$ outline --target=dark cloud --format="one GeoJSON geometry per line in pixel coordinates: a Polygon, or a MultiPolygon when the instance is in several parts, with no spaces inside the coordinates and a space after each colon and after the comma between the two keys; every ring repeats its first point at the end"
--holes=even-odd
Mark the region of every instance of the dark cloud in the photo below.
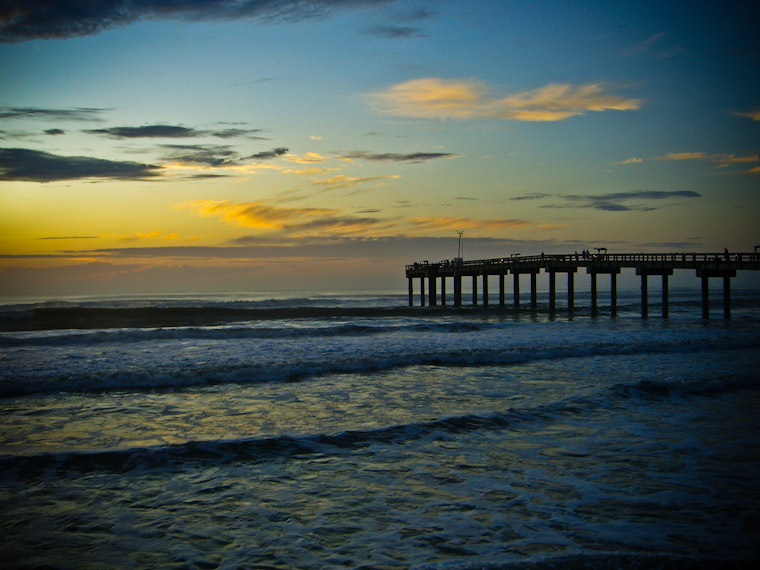
{"type": "Polygon", "coordinates": [[[218,138],[236,138],[241,137],[262,140],[266,140],[265,138],[256,135],[262,131],[261,129],[248,129],[231,128],[217,131],[212,131],[208,134],[218,138]]]}
{"type": "MultiPolygon", "coordinates": [[[[106,109],[92,108],[65,108],[59,109],[28,107],[0,107],[0,119],[16,119],[20,118],[69,120],[72,121],[100,121],[99,115],[106,109]]],[[[2,13],[2,6],[0,3],[0,23],[4,20],[2,13]]]]}
{"type": "Polygon", "coordinates": [[[93,178],[100,179],[133,180],[151,178],[159,175],[160,167],[152,165],[123,161],[114,161],[89,157],[56,155],[31,149],[13,148],[9,149],[0,149],[0,181],[21,181],[44,182],[93,178]]]}
{"type": "Polygon", "coordinates": [[[205,180],[210,179],[227,178],[230,176],[223,174],[219,174],[202,173],[193,175],[185,177],[190,180],[205,180]]]}
{"type": "Polygon", "coordinates": [[[510,199],[516,201],[531,200],[542,199],[552,196],[549,194],[543,194],[538,193],[534,194],[513,197],[510,199]]]}
{"type": "Polygon", "coordinates": [[[187,127],[168,125],[149,125],[138,127],[115,127],[100,129],[85,130],[86,133],[91,134],[105,135],[114,138],[181,138],[198,136],[198,131],[187,127]]]}
{"type": "Polygon", "coordinates": [[[605,211],[649,211],[658,209],[648,202],[670,200],[680,198],[697,198],[701,196],[697,191],[639,191],[612,193],[593,195],[561,195],[537,194],[513,197],[512,200],[531,200],[551,198],[562,200],[563,204],[544,205],[543,208],[587,208],[605,211]]]}
{"type": "Polygon", "coordinates": [[[392,39],[402,39],[420,37],[424,37],[424,35],[419,28],[409,26],[387,25],[376,25],[368,28],[367,33],[374,36],[382,37],[392,39]]]}
{"type": "Polygon", "coordinates": [[[182,126],[157,124],[137,127],[128,127],[124,126],[98,129],[91,129],[83,131],[89,134],[102,135],[118,139],[141,138],[191,138],[209,136],[220,138],[234,138],[238,137],[257,138],[252,135],[261,131],[260,129],[249,129],[231,128],[215,131],[198,130],[182,126]]]}
{"type": "Polygon", "coordinates": [[[229,145],[160,145],[166,151],[165,160],[188,164],[215,167],[234,165],[239,163],[239,155],[229,145]]]}
{"type": "Polygon", "coordinates": [[[242,164],[249,160],[266,160],[278,157],[288,152],[288,148],[280,147],[269,151],[265,151],[243,158],[228,145],[207,145],[203,144],[191,145],[168,145],[160,145],[167,153],[164,158],[169,161],[180,162],[186,164],[215,167],[230,166],[242,164]]]}
{"type": "Polygon", "coordinates": [[[453,158],[459,156],[452,153],[431,153],[427,152],[407,153],[403,154],[397,153],[372,153],[364,151],[354,151],[349,153],[339,155],[339,158],[355,160],[364,160],[384,162],[409,162],[418,163],[441,158],[453,158]]]}
{"type": "Polygon", "coordinates": [[[61,129],[57,128],[51,128],[53,129],[48,129],[44,131],[44,134],[49,135],[61,135],[65,134],[65,131],[61,129]]]}
{"type": "Polygon", "coordinates": [[[331,10],[368,7],[391,3],[395,0],[152,0],[64,0],[50,1],[4,0],[0,5],[0,42],[18,42],[36,39],[69,38],[94,34],[110,28],[150,19],[168,19],[194,21],[217,21],[242,19],[263,20],[296,21],[329,14],[331,10]]]}
{"type": "Polygon", "coordinates": [[[270,151],[266,151],[254,154],[247,158],[257,160],[265,160],[274,158],[278,157],[287,153],[289,149],[284,147],[278,147],[270,151]]]}

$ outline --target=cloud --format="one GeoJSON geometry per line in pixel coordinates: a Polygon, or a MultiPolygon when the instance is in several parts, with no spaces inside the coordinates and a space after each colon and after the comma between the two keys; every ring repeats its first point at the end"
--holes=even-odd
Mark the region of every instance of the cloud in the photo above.
{"type": "Polygon", "coordinates": [[[423,78],[397,84],[384,91],[366,95],[367,102],[378,112],[404,117],[450,119],[474,119],[491,118],[510,120],[542,122],[563,120],[590,111],[621,110],[635,110],[640,108],[642,100],[625,98],[605,92],[605,86],[599,83],[577,86],[566,84],[549,84],[541,88],[506,96],[489,96],[485,85],[480,82],[434,78],[423,78]]]}
{"type": "Polygon", "coordinates": [[[760,155],[750,155],[738,156],[734,154],[726,153],[721,153],[709,154],[702,152],[682,152],[680,153],[669,153],[666,155],[654,157],[655,160],[679,161],[704,161],[713,164],[718,168],[723,168],[737,164],[748,164],[760,162],[760,155]]]}
{"type": "MultiPolygon", "coordinates": [[[[57,109],[33,107],[0,107],[0,120],[5,119],[50,119],[74,121],[100,121],[99,115],[105,109],[93,108],[61,108],[57,109]]],[[[0,23],[3,17],[0,14],[0,23]]]]}
{"type": "Polygon", "coordinates": [[[65,134],[65,131],[61,129],[57,128],[52,128],[44,131],[44,134],[49,135],[53,135],[53,136],[57,135],[61,135],[65,134]]]}
{"type": "Polygon", "coordinates": [[[282,147],[254,154],[247,157],[242,157],[228,145],[207,145],[203,144],[187,145],[167,145],[160,145],[167,153],[164,158],[173,163],[171,167],[184,166],[196,166],[217,168],[226,167],[244,167],[247,161],[253,160],[258,161],[267,160],[281,156],[288,152],[287,148],[282,147]]]}
{"type": "Polygon", "coordinates": [[[434,12],[430,10],[428,6],[400,4],[389,11],[389,13],[385,16],[386,22],[379,22],[365,30],[367,34],[379,37],[393,40],[411,38],[426,37],[419,26],[410,24],[424,21],[429,19],[434,16],[434,12]]]}
{"type": "Polygon", "coordinates": [[[181,138],[198,136],[198,133],[194,129],[180,126],[164,125],[149,125],[138,127],[115,127],[100,129],[93,129],[83,131],[89,134],[98,134],[120,139],[127,138],[181,138]]]}
{"type": "Polygon", "coordinates": [[[515,201],[534,200],[538,200],[553,196],[550,194],[536,193],[534,194],[512,197],[511,200],[515,201]]]}
{"type": "Polygon", "coordinates": [[[66,180],[91,179],[137,180],[155,177],[160,175],[161,170],[158,166],[125,161],[119,161],[77,156],[62,156],[30,149],[13,148],[9,149],[0,149],[0,181],[19,181],[46,182],[66,180]]]}
{"type": "Polygon", "coordinates": [[[209,136],[221,138],[251,137],[254,133],[260,132],[260,129],[246,129],[232,128],[215,131],[199,130],[182,126],[157,124],[137,127],[131,127],[125,126],[85,130],[84,133],[102,135],[117,139],[144,138],[189,138],[209,136]]]}
{"type": "Polygon", "coordinates": [[[735,115],[749,118],[755,121],[760,121],[760,109],[750,110],[752,111],[742,112],[734,112],[735,115]]]}
{"type": "Polygon", "coordinates": [[[245,227],[291,234],[317,231],[341,234],[358,232],[385,223],[375,218],[345,216],[340,210],[328,208],[289,208],[274,206],[261,202],[241,202],[202,200],[179,205],[175,208],[190,208],[205,217],[217,217],[228,223],[245,227]]]}
{"type": "Polygon", "coordinates": [[[683,47],[678,44],[673,44],[669,41],[668,34],[664,33],[656,33],[626,51],[626,55],[633,55],[642,54],[654,58],[664,59],[671,58],[683,51],[683,47]]]}
{"type": "Polygon", "coordinates": [[[684,198],[689,199],[701,197],[700,193],[693,191],[643,191],[622,192],[593,195],[559,195],[539,194],[515,197],[511,200],[521,200],[555,198],[562,200],[564,204],[545,205],[544,208],[585,208],[606,211],[648,211],[657,209],[650,202],[670,200],[678,198],[684,198]]]}
{"type": "Polygon", "coordinates": [[[621,165],[630,164],[639,164],[643,162],[643,159],[636,157],[632,157],[616,163],[617,164],[621,165]]]}
{"type": "Polygon", "coordinates": [[[353,187],[371,182],[387,179],[397,179],[401,177],[397,175],[373,176],[369,177],[351,177],[343,175],[337,175],[332,178],[312,181],[313,184],[322,186],[327,190],[341,189],[344,188],[353,187]]]}
{"type": "Polygon", "coordinates": [[[339,155],[339,158],[351,160],[364,160],[386,162],[404,162],[419,163],[440,158],[454,158],[458,156],[452,153],[433,153],[427,152],[405,153],[372,153],[365,151],[354,151],[345,154],[339,155]]]}
{"type": "Polygon", "coordinates": [[[98,236],[47,236],[45,237],[35,238],[38,240],[69,240],[90,239],[97,239],[98,236]]]}
{"type": "Polygon", "coordinates": [[[227,145],[168,145],[160,145],[167,153],[164,158],[169,161],[178,163],[181,165],[190,165],[212,167],[220,167],[238,164],[240,158],[237,152],[227,145]]]}
{"type": "Polygon", "coordinates": [[[257,160],[266,160],[279,157],[287,153],[289,149],[284,147],[279,147],[270,151],[266,151],[257,153],[247,158],[257,160]]]}
{"type": "Polygon", "coordinates": [[[434,229],[441,229],[464,230],[468,229],[489,230],[496,230],[511,229],[520,227],[535,226],[535,224],[524,220],[514,219],[488,219],[466,218],[444,217],[413,218],[412,223],[419,229],[429,230],[434,229]]]}
{"type": "Polygon", "coordinates": [[[371,7],[390,3],[394,0],[223,0],[195,1],[139,0],[105,0],[94,2],[79,0],[60,0],[53,2],[31,2],[27,0],[5,0],[0,13],[0,42],[18,42],[36,39],[67,38],[95,34],[110,28],[129,24],[140,20],[163,19],[192,21],[257,20],[295,21],[329,14],[332,10],[371,7]]]}
{"type": "Polygon", "coordinates": [[[262,129],[251,129],[229,128],[227,129],[212,131],[199,131],[202,133],[207,133],[218,138],[246,138],[260,140],[268,140],[264,137],[259,136],[256,134],[262,132],[262,129]]]}
{"type": "Polygon", "coordinates": [[[314,164],[321,163],[325,162],[325,157],[317,153],[309,152],[304,155],[299,156],[297,155],[288,155],[284,158],[290,162],[294,162],[300,164],[314,164]]]}
{"type": "Polygon", "coordinates": [[[402,39],[420,37],[425,37],[420,28],[410,26],[396,25],[386,25],[378,24],[367,29],[367,34],[390,39],[402,39]]]}

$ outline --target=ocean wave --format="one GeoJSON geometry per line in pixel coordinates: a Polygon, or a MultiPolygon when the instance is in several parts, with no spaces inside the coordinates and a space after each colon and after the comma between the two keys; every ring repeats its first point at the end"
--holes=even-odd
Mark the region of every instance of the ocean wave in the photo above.
{"type": "Polygon", "coordinates": [[[619,552],[615,553],[589,553],[551,557],[543,557],[536,560],[524,559],[517,562],[508,562],[496,564],[426,564],[416,567],[416,570],[554,570],[754,570],[758,564],[758,558],[738,558],[730,556],[723,558],[708,556],[693,556],[653,553],[619,552]]]}
{"type": "Polygon", "coordinates": [[[221,305],[201,306],[173,306],[105,307],[73,306],[38,307],[32,310],[5,311],[0,314],[0,331],[30,331],[72,329],[105,329],[209,326],[245,321],[308,319],[362,318],[420,315],[421,308],[405,307],[348,307],[283,305],[278,307],[233,307],[221,305]]]}
{"type": "Polygon", "coordinates": [[[64,451],[25,455],[0,455],[0,473],[33,474],[52,470],[84,472],[105,471],[127,472],[169,468],[180,468],[189,463],[228,464],[234,462],[265,462],[277,459],[334,455],[375,444],[396,445],[431,437],[438,438],[485,430],[495,430],[535,421],[548,421],[565,414],[576,414],[589,410],[596,405],[590,398],[576,396],[556,402],[532,407],[517,407],[498,412],[474,413],[456,415],[396,425],[325,433],[232,439],[192,441],[177,444],[94,451],[64,451]]]}
{"type": "Polygon", "coordinates": [[[461,367],[517,364],[535,361],[638,354],[685,354],[710,350],[730,351],[760,348],[760,337],[752,332],[742,335],[737,331],[728,342],[720,331],[699,329],[674,332],[664,335],[642,331],[575,331],[561,327],[552,335],[531,338],[524,329],[506,327],[498,334],[480,330],[469,337],[465,335],[453,337],[449,333],[414,335],[391,335],[377,343],[369,336],[335,337],[330,343],[323,338],[307,340],[294,339],[223,343],[224,348],[216,347],[206,350],[194,343],[147,343],[136,350],[122,346],[116,351],[103,357],[97,347],[87,351],[56,348],[30,362],[27,348],[19,348],[14,362],[7,355],[4,359],[5,368],[0,374],[0,397],[38,393],[183,388],[204,385],[294,382],[331,374],[376,372],[418,365],[461,367]],[[184,349],[190,347],[192,356],[180,357],[184,349]]]}
{"type": "MultiPolygon", "coordinates": [[[[461,413],[396,424],[321,433],[283,434],[274,436],[203,440],[164,445],[93,451],[66,451],[0,456],[0,473],[9,473],[13,476],[47,472],[54,470],[83,472],[104,471],[126,472],[159,469],[183,469],[185,465],[198,463],[225,464],[236,462],[266,462],[278,459],[296,459],[300,457],[331,456],[377,445],[398,445],[425,439],[446,439],[481,431],[518,430],[530,425],[550,423],[569,418],[585,418],[600,409],[619,409],[625,400],[638,399],[644,400],[676,398],[746,389],[757,390],[759,378],[750,374],[711,379],[676,382],[645,380],[601,386],[597,389],[570,395],[545,403],[511,402],[502,410],[461,413]]],[[[582,449],[567,449],[564,453],[574,457],[582,457],[586,452],[582,449]]],[[[623,404],[637,408],[641,403],[623,404]]]]}
{"type": "Polygon", "coordinates": [[[0,347],[84,345],[110,343],[131,343],[158,340],[213,340],[278,339],[367,335],[404,332],[470,332],[503,326],[498,323],[467,321],[424,321],[403,319],[375,319],[371,318],[346,322],[342,319],[318,320],[305,325],[293,320],[281,322],[273,326],[264,326],[259,322],[242,323],[238,325],[186,326],[147,328],[111,328],[91,330],[70,329],[0,333],[0,347]]]}

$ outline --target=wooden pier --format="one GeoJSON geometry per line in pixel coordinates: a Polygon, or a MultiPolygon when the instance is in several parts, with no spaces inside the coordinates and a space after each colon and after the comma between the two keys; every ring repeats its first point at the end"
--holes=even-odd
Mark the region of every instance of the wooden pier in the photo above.
{"type": "Polygon", "coordinates": [[[438,282],[441,290],[441,306],[446,304],[446,285],[448,277],[453,280],[453,306],[462,306],[462,277],[472,278],[472,305],[479,305],[478,280],[482,282],[482,306],[489,306],[488,277],[499,276],[499,306],[506,305],[505,284],[507,275],[513,275],[513,305],[520,307],[520,275],[530,275],[530,303],[533,308],[537,303],[536,283],[538,274],[543,271],[549,274],[549,310],[556,310],[556,274],[567,274],[568,310],[574,310],[574,276],[579,268],[585,268],[591,279],[591,315],[596,316],[598,311],[597,292],[597,279],[599,275],[610,275],[611,312],[614,316],[617,311],[617,277],[623,268],[634,268],[641,281],[641,313],[643,318],[648,318],[648,277],[660,277],[662,281],[662,316],[668,318],[668,279],[676,269],[695,270],[702,286],[702,318],[709,319],[709,278],[722,278],[724,318],[730,318],[731,308],[730,279],[742,270],[760,270],[760,257],[759,253],[656,253],[610,254],[603,252],[595,254],[584,253],[580,254],[518,256],[467,261],[460,259],[446,260],[435,263],[423,262],[405,266],[409,287],[409,306],[414,306],[414,279],[420,279],[420,306],[436,306],[438,302],[438,282]]]}

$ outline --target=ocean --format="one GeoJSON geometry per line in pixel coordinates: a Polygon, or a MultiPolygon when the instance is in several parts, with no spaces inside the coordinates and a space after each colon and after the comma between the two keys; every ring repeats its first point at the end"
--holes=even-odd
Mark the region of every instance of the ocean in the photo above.
{"type": "Polygon", "coordinates": [[[578,292],[572,315],[561,304],[550,314],[545,292],[536,307],[463,307],[409,308],[404,294],[113,298],[0,305],[0,550],[4,568],[106,569],[113,568],[389,569],[562,568],[604,569],[758,568],[760,553],[760,290],[733,290],[731,320],[722,319],[720,298],[709,320],[701,319],[700,291],[671,289],[670,318],[661,319],[657,302],[650,302],[650,318],[641,319],[639,290],[618,291],[618,316],[612,317],[600,293],[600,315],[591,318],[588,296],[578,292]]]}

